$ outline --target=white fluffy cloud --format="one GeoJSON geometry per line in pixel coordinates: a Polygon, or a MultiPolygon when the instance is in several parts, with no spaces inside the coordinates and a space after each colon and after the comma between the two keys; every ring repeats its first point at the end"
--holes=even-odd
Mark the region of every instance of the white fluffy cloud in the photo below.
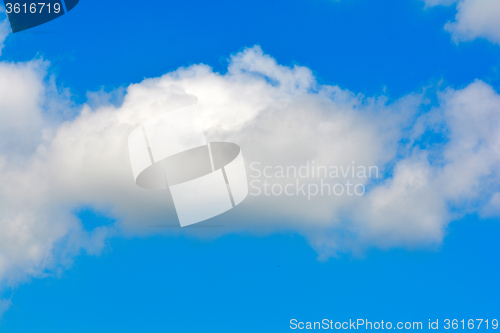
{"type": "Polygon", "coordinates": [[[461,90],[449,89],[440,94],[440,105],[428,113],[420,116],[417,120],[410,138],[422,137],[422,133],[438,133],[445,136],[443,142],[421,148],[413,147],[406,157],[396,163],[394,177],[381,186],[374,188],[368,195],[368,208],[360,210],[362,219],[358,219],[363,225],[361,234],[377,243],[390,241],[397,243],[404,239],[408,244],[422,242],[426,243],[439,242],[442,238],[445,224],[464,213],[474,213],[489,207],[488,201],[495,200],[494,192],[499,189],[500,145],[500,96],[488,85],[478,80],[461,90]]]}
{"type": "MultiPolygon", "coordinates": [[[[93,107],[82,105],[76,117],[64,121],[55,117],[69,107],[68,97],[45,78],[48,63],[38,60],[22,63],[0,63],[0,280],[3,287],[12,286],[32,277],[41,277],[65,265],[79,252],[98,253],[111,233],[189,233],[202,237],[231,232],[272,232],[276,230],[292,230],[305,235],[320,255],[327,257],[341,251],[358,251],[370,246],[391,247],[432,246],[441,242],[447,224],[464,213],[498,214],[500,150],[500,97],[488,84],[478,81],[461,90],[448,89],[439,94],[440,103],[425,113],[421,108],[427,102],[424,94],[412,94],[390,104],[385,97],[369,98],[336,87],[318,84],[308,68],[297,66],[291,68],[280,65],[257,46],[232,56],[226,75],[215,73],[206,65],[195,65],[128,86],[122,104],[117,106],[94,97],[93,107]],[[210,141],[230,141],[241,146],[250,177],[255,175],[249,166],[253,161],[272,166],[300,166],[313,161],[318,165],[333,166],[379,166],[381,179],[362,179],[368,190],[364,196],[315,196],[310,200],[302,196],[249,196],[239,207],[215,219],[227,227],[215,230],[195,229],[149,228],[152,224],[177,223],[174,207],[166,192],[140,189],[134,184],[127,148],[127,135],[143,121],[173,109],[197,102],[207,136],[210,141]],[[89,206],[106,213],[117,221],[113,227],[99,227],[88,233],[72,212],[83,206],[89,206]],[[442,139],[429,141],[424,139],[433,135],[442,139]]],[[[273,179],[282,183],[290,179],[273,179]]]]}
{"type": "Polygon", "coordinates": [[[445,29],[451,33],[454,41],[469,41],[478,38],[485,38],[495,43],[500,44],[500,14],[500,1],[496,0],[425,0],[426,6],[449,5],[456,3],[457,9],[457,13],[454,22],[450,22],[445,25],[445,29]]]}
{"type": "MultiPolygon", "coordinates": [[[[53,273],[70,263],[73,256],[84,250],[90,253],[98,253],[104,245],[104,239],[109,233],[109,229],[101,227],[89,232],[84,230],[79,220],[60,202],[53,202],[51,196],[52,179],[47,178],[47,168],[37,157],[43,149],[43,145],[57,128],[56,113],[62,114],[67,110],[58,110],[69,106],[65,91],[58,92],[52,80],[45,80],[48,63],[40,59],[22,63],[0,61],[0,291],[17,285],[33,277],[43,277],[53,273]]],[[[0,299],[0,316],[10,305],[10,299],[0,299]]]]}

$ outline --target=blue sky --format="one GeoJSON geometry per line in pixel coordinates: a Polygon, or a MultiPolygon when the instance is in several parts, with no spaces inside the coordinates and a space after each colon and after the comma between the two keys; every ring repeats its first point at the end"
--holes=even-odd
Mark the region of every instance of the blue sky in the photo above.
{"type": "Polygon", "coordinates": [[[452,224],[442,247],[438,251],[372,250],[363,258],[342,257],[319,263],[316,254],[300,236],[285,233],[267,237],[227,236],[212,243],[188,239],[159,237],[114,240],[100,257],[79,256],[69,270],[60,277],[36,280],[15,291],[13,307],[3,316],[3,330],[14,332],[49,332],[60,331],[89,332],[195,332],[234,331],[249,332],[260,331],[269,332],[289,330],[288,323],[291,318],[306,321],[321,320],[325,318],[341,321],[359,318],[400,321],[424,321],[449,318],[494,318],[498,313],[498,278],[500,273],[497,263],[499,221],[479,221],[472,216],[452,224]]]}
{"type": "MultiPolygon", "coordinates": [[[[323,260],[309,229],[281,226],[260,232],[244,228],[207,238],[187,234],[115,231],[95,255],[84,246],[55,264],[36,267],[44,273],[29,275],[3,287],[3,297],[11,304],[0,320],[1,332],[289,332],[289,320],[318,321],[327,318],[338,321],[361,318],[377,321],[422,321],[425,328],[429,319],[500,319],[499,217],[477,208],[489,199],[479,192],[463,197],[447,199],[448,211],[441,235],[416,240],[369,237],[366,245],[341,250],[323,260]]],[[[494,95],[500,93],[500,46],[493,38],[484,38],[455,42],[451,33],[444,28],[446,22],[455,21],[456,5],[424,8],[425,2],[416,0],[264,1],[175,2],[159,1],[134,2],[82,0],[70,13],[36,28],[7,36],[0,60],[4,62],[27,62],[40,58],[49,62],[43,82],[48,85],[53,77],[58,93],[65,98],[58,110],[69,109],[69,115],[57,117],[71,121],[87,103],[98,113],[103,100],[89,98],[88,92],[115,92],[113,103],[120,107],[125,89],[130,85],[199,63],[207,64],[216,72],[227,74],[231,56],[257,44],[280,65],[291,67],[295,65],[309,68],[320,85],[338,86],[342,89],[369,97],[386,96],[388,105],[422,92],[431,102],[418,107],[417,116],[445,100],[447,105],[459,105],[439,95],[448,88],[461,91],[477,79],[491,87],[494,95]]],[[[88,208],[89,196],[71,203],[72,214],[80,219],[82,228],[89,232],[101,226],[113,228],[124,214],[116,213],[106,199],[88,208]]],[[[260,217],[247,214],[251,207],[230,213],[228,219],[251,221],[260,217]]],[[[482,188],[494,194],[499,190],[497,180],[488,178],[482,188]]],[[[433,138],[423,149],[433,153],[433,138]]],[[[395,150],[411,149],[401,144],[395,150]]],[[[387,164],[399,162],[400,156],[387,164]]]]}
{"type": "Polygon", "coordinates": [[[424,9],[423,1],[313,1],[271,2],[265,1],[239,2],[223,1],[215,3],[181,2],[148,2],[139,6],[134,2],[120,3],[119,7],[112,0],[105,3],[88,0],[78,4],[78,11],[9,39],[3,57],[7,60],[29,60],[38,55],[51,61],[52,68],[61,84],[70,88],[79,100],[84,100],[86,92],[98,90],[102,87],[107,90],[141,81],[144,77],[156,77],[183,66],[199,63],[209,64],[218,72],[226,72],[228,56],[248,46],[259,45],[282,65],[300,64],[313,70],[320,82],[339,85],[344,88],[370,96],[381,94],[385,86],[390,97],[396,98],[443,80],[449,85],[461,87],[478,78],[499,87],[499,47],[480,38],[470,43],[454,44],[443,26],[455,16],[456,8],[440,6],[424,9]],[[62,29],[70,23],[73,29],[62,29]],[[87,68],[95,68],[91,76],[87,68]]]}

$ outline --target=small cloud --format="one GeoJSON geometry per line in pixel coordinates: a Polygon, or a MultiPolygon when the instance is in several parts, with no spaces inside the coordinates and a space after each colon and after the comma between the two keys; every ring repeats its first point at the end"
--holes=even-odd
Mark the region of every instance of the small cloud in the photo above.
{"type": "Polygon", "coordinates": [[[447,6],[449,6],[455,3],[460,0],[424,0],[425,4],[425,7],[432,7],[440,5],[447,6]]]}
{"type": "Polygon", "coordinates": [[[500,14],[500,1],[496,0],[424,0],[427,8],[439,5],[450,5],[457,2],[457,13],[453,22],[449,22],[444,26],[445,30],[451,33],[453,40],[457,43],[461,41],[470,41],[479,38],[484,38],[496,44],[500,44],[500,14]]]}
{"type": "Polygon", "coordinates": [[[491,199],[486,206],[482,209],[481,214],[482,217],[500,217],[500,192],[498,192],[493,195],[491,199]]]}
{"type": "Polygon", "coordinates": [[[2,318],[4,313],[12,306],[12,302],[10,297],[9,299],[0,299],[0,318],[2,318]]]}
{"type": "Polygon", "coordinates": [[[3,8],[1,8],[0,11],[0,56],[1,56],[4,45],[5,40],[7,37],[11,32],[10,24],[3,8]]]}

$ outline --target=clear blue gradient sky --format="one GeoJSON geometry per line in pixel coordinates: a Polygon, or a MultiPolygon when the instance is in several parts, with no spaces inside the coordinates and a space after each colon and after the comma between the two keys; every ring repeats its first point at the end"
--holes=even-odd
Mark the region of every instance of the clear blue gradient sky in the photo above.
{"type": "MultiPolygon", "coordinates": [[[[289,320],[318,321],[327,318],[338,321],[361,318],[373,320],[422,321],[426,327],[428,319],[500,318],[500,242],[500,225],[497,218],[483,219],[470,214],[450,224],[442,246],[431,249],[370,249],[362,257],[348,254],[322,261],[303,237],[292,233],[280,233],[269,236],[229,235],[213,240],[202,240],[177,236],[112,238],[99,256],[78,255],[71,267],[58,275],[33,280],[10,291],[13,305],[1,318],[1,332],[289,332],[289,320]]],[[[424,2],[415,0],[267,1],[114,1],[81,0],[78,6],[65,16],[43,25],[8,37],[1,59],[5,61],[27,61],[39,56],[51,62],[49,73],[54,74],[59,85],[70,89],[76,104],[85,103],[87,91],[112,90],[192,64],[203,63],[224,74],[228,57],[246,47],[257,45],[283,65],[299,64],[310,68],[321,83],[333,84],[367,96],[387,95],[393,100],[428,86],[435,90],[439,85],[461,88],[479,78],[500,92],[500,46],[483,39],[455,44],[443,26],[455,17],[455,6],[424,8],[424,2]]],[[[113,223],[108,218],[84,209],[79,215],[86,228],[113,223]]]]}

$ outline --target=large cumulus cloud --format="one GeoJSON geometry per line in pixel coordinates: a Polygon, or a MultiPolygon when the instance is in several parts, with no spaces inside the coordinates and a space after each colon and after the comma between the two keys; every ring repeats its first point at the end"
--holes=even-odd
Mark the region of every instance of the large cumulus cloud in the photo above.
{"type": "MultiPolygon", "coordinates": [[[[425,93],[414,93],[391,103],[384,96],[369,98],[337,87],[318,84],[308,67],[283,67],[256,46],[231,56],[227,73],[221,75],[205,65],[195,65],[127,86],[122,104],[105,103],[105,98],[93,98],[95,102],[73,107],[67,95],[46,78],[47,62],[36,60],[26,63],[0,63],[0,279],[3,287],[12,286],[32,277],[41,277],[69,263],[72,257],[82,251],[98,253],[109,236],[145,234],[156,232],[211,237],[227,233],[265,233],[286,230],[302,233],[323,258],[342,252],[359,251],[371,246],[388,247],[433,246],[441,242],[448,223],[466,213],[478,213],[494,217],[499,211],[500,96],[487,84],[477,81],[461,89],[447,89],[438,93],[438,102],[430,105],[425,93]],[[196,103],[209,141],[231,141],[241,146],[250,176],[256,176],[249,166],[254,162],[271,166],[300,166],[313,161],[316,165],[337,166],[378,166],[381,175],[375,179],[361,178],[367,190],[364,196],[315,196],[309,199],[302,196],[249,196],[240,206],[214,219],[225,228],[200,229],[151,228],[152,225],[175,225],[177,221],[174,208],[167,191],[143,190],[134,185],[127,148],[127,135],[143,121],[173,109],[196,103]],[[116,221],[114,225],[87,231],[73,213],[81,207],[90,207],[106,214],[116,221]],[[78,114],[67,121],[61,116],[70,107],[78,114]]],[[[315,178],[307,181],[318,184],[320,180],[315,178]]],[[[275,182],[285,182],[289,179],[274,179],[275,182]]]]}

